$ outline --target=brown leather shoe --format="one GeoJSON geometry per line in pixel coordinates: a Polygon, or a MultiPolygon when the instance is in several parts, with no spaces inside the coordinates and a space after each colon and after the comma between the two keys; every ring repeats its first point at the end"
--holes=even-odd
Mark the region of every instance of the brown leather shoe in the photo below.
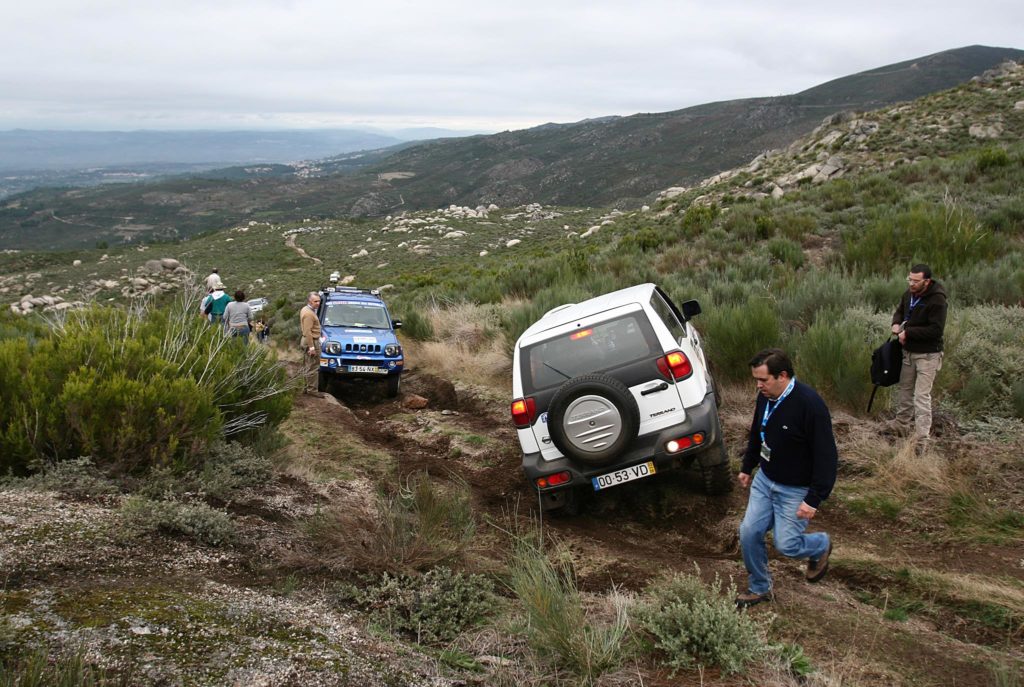
{"type": "Polygon", "coordinates": [[[823,579],[828,571],[829,563],[829,558],[832,551],[832,542],[830,538],[829,549],[817,560],[809,559],[808,562],[805,576],[807,581],[811,583],[816,583],[823,579]]]}
{"type": "Polygon", "coordinates": [[[770,602],[774,600],[773,592],[770,591],[760,594],[749,591],[743,592],[737,596],[735,602],[738,609],[747,608],[763,602],[770,602]]]}

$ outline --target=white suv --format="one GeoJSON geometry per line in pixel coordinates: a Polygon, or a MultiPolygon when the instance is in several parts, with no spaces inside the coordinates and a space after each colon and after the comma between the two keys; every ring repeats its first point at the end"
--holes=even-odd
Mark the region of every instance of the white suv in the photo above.
{"type": "Polygon", "coordinates": [[[575,511],[580,487],[597,491],[651,476],[670,467],[696,465],[702,474],[705,492],[722,493],[731,489],[731,475],[719,420],[715,386],[697,333],[688,320],[701,312],[698,301],[686,301],[680,311],[663,290],[653,284],[642,284],[551,310],[522,334],[515,346],[513,364],[513,398],[511,411],[523,454],[523,471],[538,491],[543,510],[575,511]]]}

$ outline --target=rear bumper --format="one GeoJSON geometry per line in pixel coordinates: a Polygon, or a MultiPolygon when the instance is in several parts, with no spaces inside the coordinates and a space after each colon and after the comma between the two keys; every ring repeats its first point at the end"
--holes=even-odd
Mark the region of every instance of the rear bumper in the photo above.
{"type": "Polygon", "coordinates": [[[713,392],[708,393],[700,405],[687,409],[687,417],[684,422],[666,429],[657,434],[637,438],[625,453],[609,463],[597,466],[587,465],[563,456],[555,460],[544,460],[539,452],[523,455],[522,466],[526,477],[533,486],[537,478],[566,471],[571,475],[571,480],[556,487],[540,489],[542,495],[576,487],[593,488],[591,478],[653,459],[657,473],[691,463],[697,456],[708,457],[719,455],[719,451],[708,451],[721,443],[723,439],[713,392]],[[705,435],[705,441],[700,445],[672,454],[667,453],[664,448],[667,441],[702,431],[705,435]]]}

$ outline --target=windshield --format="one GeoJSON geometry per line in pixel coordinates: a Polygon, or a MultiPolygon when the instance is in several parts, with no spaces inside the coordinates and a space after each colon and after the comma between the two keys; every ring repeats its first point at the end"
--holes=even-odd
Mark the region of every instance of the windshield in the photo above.
{"type": "Polygon", "coordinates": [[[649,356],[659,350],[655,335],[646,319],[632,312],[631,314],[562,335],[552,339],[529,346],[521,351],[524,381],[535,390],[560,384],[573,377],[593,372],[612,369],[649,356]]]}
{"type": "Polygon", "coordinates": [[[327,326],[334,326],[358,328],[371,328],[388,329],[390,325],[385,308],[382,304],[358,302],[333,302],[327,304],[322,319],[322,325],[327,326]]]}

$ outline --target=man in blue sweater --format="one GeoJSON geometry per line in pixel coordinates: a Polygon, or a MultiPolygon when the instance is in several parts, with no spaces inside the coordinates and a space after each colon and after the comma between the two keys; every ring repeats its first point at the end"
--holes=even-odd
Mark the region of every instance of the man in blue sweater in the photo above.
{"type": "Polygon", "coordinates": [[[838,456],[829,411],[821,397],[810,387],[795,380],[792,362],[783,350],[767,349],[758,353],[749,363],[759,393],[748,443],[738,478],[742,487],[751,489],[748,504],[739,532],[744,563],[749,575],[748,590],[736,598],[737,607],[746,607],[774,599],[765,536],[772,529],[775,548],[786,557],[809,560],[805,576],[808,582],[818,582],[826,575],[832,540],[823,532],[804,534],[808,524],[815,515],[819,506],[830,494],[836,479],[838,456]],[[750,476],[758,466],[757,476],[750,476]]]}

